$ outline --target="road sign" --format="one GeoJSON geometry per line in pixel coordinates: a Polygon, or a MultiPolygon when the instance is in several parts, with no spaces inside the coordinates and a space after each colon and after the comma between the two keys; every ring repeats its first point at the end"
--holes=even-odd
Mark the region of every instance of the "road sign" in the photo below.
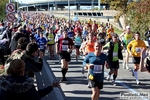
{"type": "Polygon", "coordinates": [[[7,3],[6,6],[6,11],[7,13],[11,13],[15,12],[15,4],[11,3],[7,3]]]}
{"type": "Polygon", "coordinates": [[[7,13],[6,18],[8,22],[14,22],[14,21],[16,18],[14,13],[7,13]]]}

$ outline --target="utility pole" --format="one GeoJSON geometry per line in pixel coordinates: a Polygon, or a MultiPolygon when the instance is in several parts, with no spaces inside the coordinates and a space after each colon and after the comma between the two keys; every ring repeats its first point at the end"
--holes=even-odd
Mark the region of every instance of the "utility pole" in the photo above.
{"type": "Polygon", "coordinates": [[[101,6],[100,3],[101,5],[101,0],[98,0],[98,11],[100,11],[101,6]]]}
{"type": "Polygon", "coordinates": [[[9,3],[11,3],[11,0],[9,0],[9,3]]]}
{"type": "Polygon", "coordinates": [[[68,0],[68,19],[70,23],[70,0],[68,0]]]}

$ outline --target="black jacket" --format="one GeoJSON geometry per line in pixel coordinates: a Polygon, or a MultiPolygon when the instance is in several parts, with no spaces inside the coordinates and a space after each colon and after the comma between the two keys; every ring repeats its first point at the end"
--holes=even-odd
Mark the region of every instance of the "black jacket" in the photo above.
{"type": "Polygon", "coordinates": [[[25,74],[29,77],[34,77],[34,72],[40,72],[42,70],[43,66],[43,61],[40,57],[39,60],[37,62],[34,60],[34,56],[33,56],[29,53],[26,51],[26,55],[28,56],[25,60],[26,67],[25,70],[25,74]]]}
{"type": "MultiPolygon", "coordinates": [[[[110,42],[110,48],[108,52],[108,58],[110,62],[110,64],[112,64],[113,58],[113,57],[114,43],[112,42],[110,42]]],[[[118,58],[121,60],[123,60],[122,50],[121,45],[121,44],[122,43],[118,42],[119,47],[118,45],[119,48],[118,53],[118,58]]]]}
{"type": "Polygon", "coordinates": [[[45,96],[53,90],[52,86],[48,86],[47,88],[42,89],[38,91],[36,91],[34,84],[34,80],[31,78],[29,78],[25,76],[4,76],[0,77],[0,100],[41,100],[41,98],[45,96]]]}

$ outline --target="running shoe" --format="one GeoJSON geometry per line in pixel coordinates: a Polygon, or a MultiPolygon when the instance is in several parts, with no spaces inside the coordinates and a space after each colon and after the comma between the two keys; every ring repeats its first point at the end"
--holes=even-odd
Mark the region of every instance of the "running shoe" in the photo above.
{"type": "Polygon", "coordinates": [[[107,81],[111,81],[110,80],[111,75],[108,75],[106,79],[107,81]]]}
{"type": "Polygon", "coordinates": [[[137,85],[138,85],[142,84],[138,81],[136,81],[137,85]]]}
{"type": "Polygon", "coordinates": [[[116,86],[115,80],[112,80],[112,85],[116,86]]]}
{"type": "Polygon", "coordinates": [[[82,74],[86,73],[85,72],[84,68],[81,69],[82,74]]]}

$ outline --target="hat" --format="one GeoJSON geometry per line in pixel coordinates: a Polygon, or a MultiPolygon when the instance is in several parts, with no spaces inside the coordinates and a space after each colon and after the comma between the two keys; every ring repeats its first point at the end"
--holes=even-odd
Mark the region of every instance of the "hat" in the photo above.
{"type": "Polygon", "coordinates": [[[26,48],[26,52],[27,51],[31,54],[38,50],[38,45],[35,43],[29,43],[26,48]]]}
{"type": "Polygon", "coordinates": [[[126,26],[126,29],[130,28],[130,26],[126,26]]]}
{"type": "Polygon", "coordinates": [[[118,34],[114,33],[113,35],[112,33],[112,37],[118,37],[118,34]]]}

